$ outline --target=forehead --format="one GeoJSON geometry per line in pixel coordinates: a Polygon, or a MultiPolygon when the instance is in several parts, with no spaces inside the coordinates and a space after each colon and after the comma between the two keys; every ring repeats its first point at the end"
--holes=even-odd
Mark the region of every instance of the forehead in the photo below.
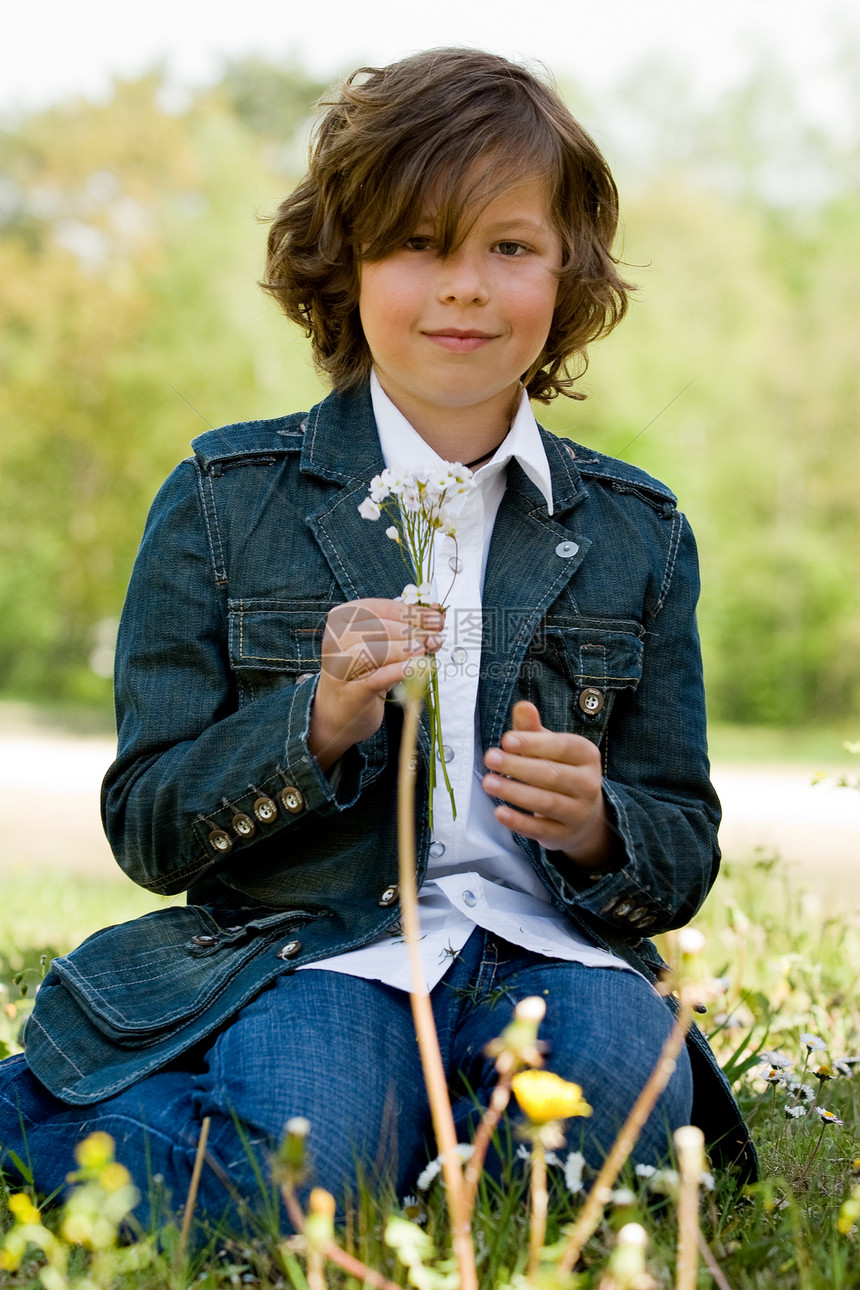
{"type": "Polygon", "coordinates": [[[512,174],[510,167],[491,163],[481,163],[470,168],[463,176],[459,184],[450,184],[438,179],[425,193],[420,208],[422,218],[429,218],[462,238],[476,224],[505,224],[515,219],[530,223],[543,224],[551,218],[554,191],[552,181],[545,173],[535,170],[512,174]]]}

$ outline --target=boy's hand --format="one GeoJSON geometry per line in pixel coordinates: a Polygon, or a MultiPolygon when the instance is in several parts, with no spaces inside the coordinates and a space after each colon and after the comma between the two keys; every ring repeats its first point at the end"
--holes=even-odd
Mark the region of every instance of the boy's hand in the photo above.
{"type": "Polygon", "coordinates": [[[488,749],[483,760],[491,772],[483,777],[483,786],[489,795],[502,798],[511,805],[497,806],[494,816],[512,831],[536,840],[548,849],[559,851],[586,870],[608,867],[621,858],[620,843],[607,822],[602,787],[601,759],[598,748],[584,737],[569,733],[548,731],[542,724],[537,707],[523,700],[513,708],[513,730],[502,735],[501,748],[488,749]]]}
{"type": "Polygon", "coordinates": [[[440,647],[444,616],[440,610],[386,599],[362,599],[336,606],[328,613],[322,645],[321,674],[312,709],[308,747],[325,771],[353,744],[373,735],[382,723],[386,693],[402,680],[409,664],[426,652],[434,653],[440,647]]]}

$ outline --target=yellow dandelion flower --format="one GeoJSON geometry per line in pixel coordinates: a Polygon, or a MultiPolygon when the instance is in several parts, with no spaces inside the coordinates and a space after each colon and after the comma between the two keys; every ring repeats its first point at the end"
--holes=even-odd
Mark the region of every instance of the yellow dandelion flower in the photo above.
{"type": "Polygon", "coordinates": [[[130,1184],[132,1180],[129,1172],[124,1166],[117,1162],[111,1162],[100,1170],[98,1178],[100,1184],[106,1191],[113,1193],[130,1184]]]}
{"type": "Polygon", "coordinates": [[[581,1087],[545,1070],[528,1070],[519,1073],[512,1080],[513,1091],[522,1110],[532,1123],[538,1125],[575,1116],[589,1117],[592,1113],[592,1107],[583,1099],[581,1087]]]}
{"type": "Polygon", "coordinates": [[[8,1207],[19,1223],[29,1225],[39,1224],[41,1219],[40,1211],[34,1205],[29,1197],[23,1193],[18,1193],[9,1197],[8,1207]]]}
{"type": "Polygon", "coordinates": [[[110,1135],[100,1130],[91,1134],[75,1147],[75,1156],[82,1168],[98,1170],[113,1162],[114,1141],[110,1135]]]}

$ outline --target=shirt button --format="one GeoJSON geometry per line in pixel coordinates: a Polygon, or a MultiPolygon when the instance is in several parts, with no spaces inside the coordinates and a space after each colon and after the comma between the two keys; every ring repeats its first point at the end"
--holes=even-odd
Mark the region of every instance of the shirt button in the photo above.
{"type": "Polygon", "coordinates": [[[239,836],[245,838],[249,838],[253,836],[257,830],[253,820],[248,814],[240,812],[234,815],[231,822],[234,832],[239,836]]]}
{"type": "Polygon", "coordinates": [[[468,651],[463,646],[456,646],[451,652],[451,658],[456,663],[464,663],[468,658],[468,651]]]}
{"type": "Polygon", "coordinates": [[[439,752],[441,752],[442,759],[447,763],[453,761],[455,754],[453,747],[447,744],[443,744],[440,750],[437,751],[437,757],[439,756],[439,752]]]}
{"type": "Polygon", "coordinates": [[[216,937],[209,935],[199,935],[191,937],[191,944],[199,948],[205,948],[216,945],[218,942],[216,937]]]}
{"type": "Polygon", "coordinates": [[[281,792],[280,797],[282,804],[287,811],[292,814],[298,814],[303,810],[305,805],[303,796],[300,790],[293,786],[288,786],[281,792]]]}
{"type": "Polygon", "coordinates": [[[288,960],[294,958],[301,952],[302,944],[300,940],[291,940],[279,949],[276,956],[282,960],[288,960]]]}
{"type": "Polygon", "coordinates": [[[461,560],[455,556],[451,556],[448,561],[449,566],[454,573],[458,573],[462,572],[463,564],[461,560]]]}
{"type": "Polygon", "coordinates": [[[253,809],[253,813],[260,822],[267,824],[273,822],[277,817],[277,807],[274,801],[270,798],[266,796],[261,796],[254,802],[253,809]]]}
{"type": "Polygon", "coordinates": [[[587,687],[580,692],[578,701],[578,705],[582,711],[588,715],[597,715],[603,708],[605,704],[605,697],[603,691],[595,687],[587,687]]]}
{"type": "Polygon", "coordinates": [[[446,849],[444,844],[437,841],[432,841],[429,847],[429,854],[431,858],[439,858],[444,855],[446,849]]]}
{"type": "Polygon", "coordinates": [[[233,842],[228,833],[221,829],[213,829],[209,835],[209,842],[212,847],[220,853],[227,853],[233,848],[233,842]]]}
{"type": "Polygon", "coordinates": [[[555,552],[559,557],[566,558],[570,558],[576,555],[579,549],[578,543],[571,541],[564,541],[556,545],[555,552]]]}
{"type": "Polygon", "coordinates": [[[399,893],[399,889],[396,884],[392,884],[383,891],[377,903],[381,907],[387,907],[395,903],[398,898],[399,893]]]}
{"type": "Polygon", "coordinates": [[[462,903],[469,908],[474,908],[477,903],[477,899],[474,893],[470,890],[465,890],[462,894],[462,903]]]}

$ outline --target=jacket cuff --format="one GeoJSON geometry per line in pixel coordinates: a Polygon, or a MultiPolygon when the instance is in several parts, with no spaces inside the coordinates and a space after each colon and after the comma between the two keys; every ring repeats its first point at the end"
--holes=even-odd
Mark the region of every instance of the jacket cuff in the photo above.
{"type": "MultiPolygon", "coordinates": [[[[605,922],[616,935],[633,936],[649,935],[656,925],[665,923],[668,912],[641,883],[633,830],[621,797],[605,779],[603,788],[609,825],[620,839],[623,850],[623,862],[606,869],[586,870],[566,861],[562,870],[568,886],[572,891],[572,904],[605,922]]],[[[550,854],[550,859],[560,870],[563,865],[550,854]]]]}
{"type": "Polygon", "coordinates": [[[193,821],[193,828],[211,863],[230,856],[261,832],[273,832],[291,822],[298,822],[310,813],[320,816],[336,814],[354,805],[360,794],[364,759],[355,747],[348,750],[328,777],[308,748],[311,709],[318,682],[316,675],[299,682],[286,694],[287,704],[284,718],[285,738],[270,773],[249,786],[242,794],[193,821]]]}

